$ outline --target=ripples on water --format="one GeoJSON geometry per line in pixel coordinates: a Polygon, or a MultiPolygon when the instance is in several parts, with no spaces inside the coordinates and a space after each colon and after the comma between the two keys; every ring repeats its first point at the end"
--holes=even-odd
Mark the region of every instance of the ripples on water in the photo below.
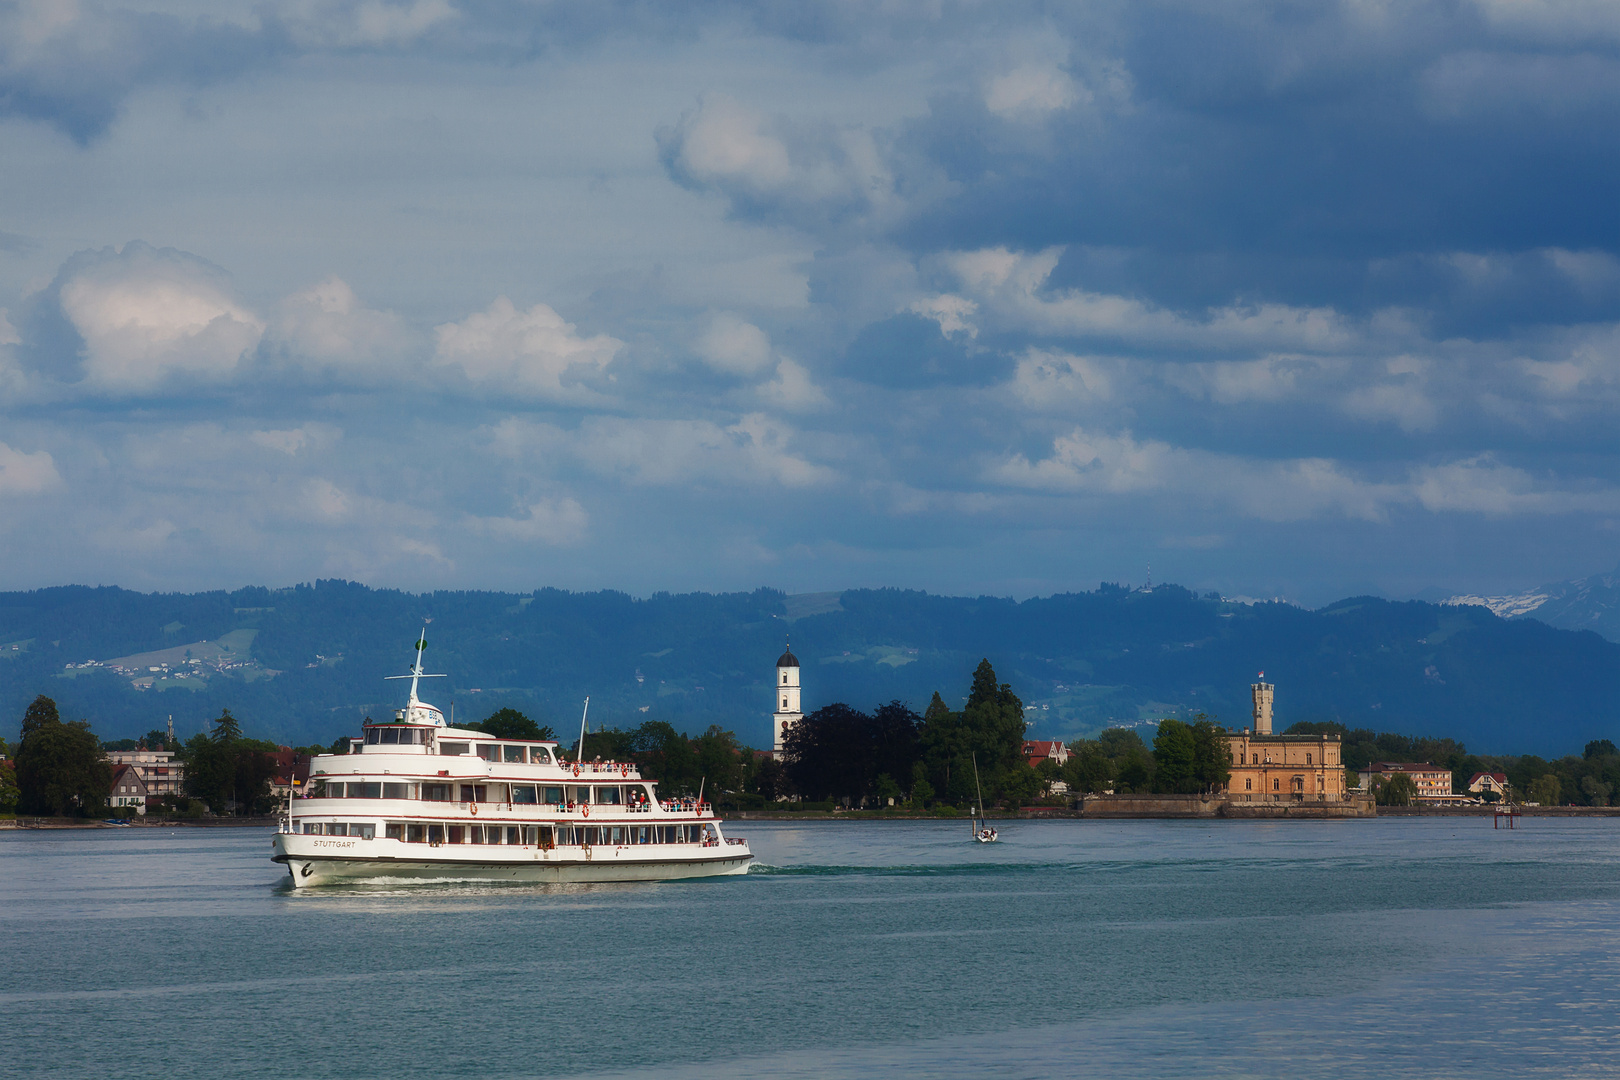
{"type": "Polygon", "coordinates": [[[552,886],[473,882],[374,882],[294,892],[269,858],[269,834],[255,829],[0,833],[0,1000],[4,1071],[19,1076],[511,1077],[604,1074],[651,1078],[870,1077],[878,1070],[924,1077],[1407,1077],[1620,1075],[1620,822],[1531,819],[1515,832],[1492,831],[1489,818],[1318,823],[1036,822],[1009,824],[997,846],[974,845],[959,823],[747,823],[758,861],[748,877],[684,883],[552,886]]]}

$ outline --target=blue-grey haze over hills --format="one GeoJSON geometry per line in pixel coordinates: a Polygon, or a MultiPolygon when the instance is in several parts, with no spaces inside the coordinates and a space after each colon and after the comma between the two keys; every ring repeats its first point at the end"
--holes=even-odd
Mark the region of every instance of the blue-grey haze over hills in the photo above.
{"type": "Polygon", "coordinates": [[[1149,591],[1113,587],[1022,601],[880,589],[791,596],[772,590],[727,594],[683,594],[442,592],[415,594],[323,581],[286,589],[169,595],[78,587],[0,594],[0,711],[7,736],[34,694],[49,694],[67,717],[90,717],[102,738],[137,737],[174,719],[178,735],[190,736],[229,707],[250,734],[298,745],[356,733],[363,716],[387,717],[403,702],[404,684],[382,680],[407,670],[419,629],[427,626],[428,670],[448,676],[424,685],[423,695],[462,720],[481,719],[500,707],[518,707],[572,741],[587,694],[594,725],[626,728],[657,719],[694,734],[718,723],[758,748],[770,745],[775,661],[788,634],[802,663],[806,709],[842,701],[866,709],[897,698],[921,712],[934,692],[959,705],[980,659],[985,657],[1024,700],[1032,738],[1091,735],[1110,725],[1150,725],[1161,717],[1208,713],[1232,728],[1248,723],[1249,685],[1261,669],[1276,686],[1277,724],[1325,720],[1398,733],[1454,737],[1476,752],[1577,754],[1588,740],[1620,737],[1620,645],[1588,629],[1560,629],[1532,617],[1501,618],[1483,605],[1352,598],[1312,611],[1281,603],[1240,603],[1166,584],[1149,591]]]}
{"type": "Polygon", "coordinates": [[[24,590],[81,582],[178,593],[335,578],[406,590],[747,592],[763,582],[792,595],[862,587],[1033,598],[1148,578],[1316,607],[1355,595],[1508,597],[1614,565],[1620,552],[1620,125],[1620,6],[1595,2],[1431,0],[1392,4],[899,2],[494,4],[479,0],[108,0],[90,5],[23,0],[0,9],[0,589],[24,590]]]}

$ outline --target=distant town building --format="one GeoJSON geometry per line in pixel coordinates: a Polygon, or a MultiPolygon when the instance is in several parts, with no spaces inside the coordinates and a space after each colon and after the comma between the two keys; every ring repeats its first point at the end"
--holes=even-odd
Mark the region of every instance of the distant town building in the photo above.
{"type": "Polygon", "coordinates": [[[277,751],[269,755],[275,763],[276,769],[270,783],[270,789],[273,799],[286,801],[296,782],[300,786],[307,781],[310,774],[311,760],[309,755],[296,754],[290,747],[282,746],[277,751]]]}
{"type": "Polygon", "coordinates": [[[1032,767],[1048,760],[1059,766],[1066,764],[1070,754],[1062,741],[1026,740],[1023,744],[1023,759],[1032,767]]]}
{"type": "Polygon", "coordinates": [[[138,815],[145,815],[149,791],[139,772],[134,765],[125,763],[114,766],[108,804],[116,811],[132,811],[138,815]]]}
{"type": "Polygon", "coordinates": [[[1261,681],[1251,685],[1253,727],[1227,733],[1230,777],[1225,793],[1236,802],[1264,802],[1343,801],[1346,791],[1340,738],[1337,734],[1311,735],[1281,735],[1272,733],[1274,685],[1261,681]]]}
{"type": "Polygon", "coordinates": [[[785,751],[785,734],[803,718],[801,706],[800,661],[792,654],[790,644],[778,660],[776,666],[775,698],[777,707],[773,717],[774,733],[773,752],[779,756],[785,751]]]}
{"type": "Polygon", "coordinates": [[[1507,796],[1509,786],[1506,774],[1498,772],[1476,772],[1470,780],[1468,786],[1468,792],[1475,794],[1482,794],[1486,792],[1492,792],[1504,798],[1507,796]]]}
{"type": "Polygon", "coordinates": [[[113,766],[129,765],[134,769],[144,785],[148,794],[160,798],[166,795],[179,795],[183,790],[185,769],[183,763],[175,760],[172,751],[137,749],[136,750],[107,752],[106,757],[113,766]]]}
{"type": "Polygon", "coordinates": [[[1429,763],[1403,763],[1377,762],[1359,771],[1362,790],[1371,790],[1375,780],[1386,780],[1396,775],[1403,774],[1411,778],[1414,784],[1419,802],[1434,804],[1460,801],[1460,797],[1454,793],[1452,772],[1448,769],[1429,763]]]}

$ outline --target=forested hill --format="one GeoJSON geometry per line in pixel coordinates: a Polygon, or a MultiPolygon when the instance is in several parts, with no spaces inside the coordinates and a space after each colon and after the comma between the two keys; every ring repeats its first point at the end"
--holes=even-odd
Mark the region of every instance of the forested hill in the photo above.
{"type": "Polygon", "coordinates": [[[580,703],[590,694],[593,727],[662,719],[692,733],[717,723],[757,746],[769,745],[774,662],[788,633],[803,664],[805,709],[841,700],[865,709],[895,697],[921,709],[936,688],[951,702],[963,698],[977,660],[987,656],[1029,707],[1032,737],[1064,737],[1165,716],[1206,712],[1235,727],[1248,721],[1248,686],[1260,669],[1275,684],[1278,730],[1297,720],[1337,719],[1352,726],[1458,738],[1476,751],[1562,754],[1620,733],[1620,646],[1593,634],[1498,618],[1487,609],[1356,598],[1313,612],[1283,604],[1240,605],[1165,585],[1148,592],[1111,588],[1019,602],[885,590],[794,596],[764,589],[750,594],[629,595],[542,590],[526,595],[471,592],[405,593],[327,580],[290,589],[147,595],[114,588],[65,587],[0,596],[0,731],[11,737],[28,701],[44,692],[59,701],[64,718],[89,718],[102,738],[135,737],[173,718],[183,738],[228,706],[251,734],[295,744],[326,742],[401,704],[405,685],[382,677],[406,671],[418,630],[427,624],[428,668],[449,677],[424,684],[424,697],[468,720],[511,705],[566,733],[577,725],[580,703]]]}

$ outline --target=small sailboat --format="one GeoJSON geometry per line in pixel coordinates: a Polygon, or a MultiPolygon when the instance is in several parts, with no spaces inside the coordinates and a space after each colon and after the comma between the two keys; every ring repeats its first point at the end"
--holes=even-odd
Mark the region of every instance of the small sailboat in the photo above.
{"type": "MultiPolygon", "coordinates": [[[[997,842],[999,838],[997,831],[989,825],[987,819],[976,816],[972,823],[973,836],[976,842],[983,843],[997,842]]],[[[979,814],[983,816],[984,806],[976,761],[976,753],[972,757],[975,776],[975,782],[979,814]]]]}

